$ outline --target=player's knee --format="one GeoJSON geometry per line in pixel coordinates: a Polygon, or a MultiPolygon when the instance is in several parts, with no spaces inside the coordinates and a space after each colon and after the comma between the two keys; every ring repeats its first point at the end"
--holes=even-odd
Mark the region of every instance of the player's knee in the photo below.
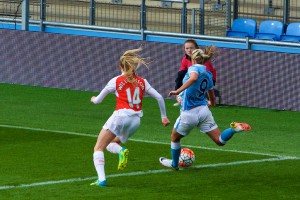
{"type": "Polygon", "coordinates": [[[172,132],[171,137],[171,141],[174,142],[180,142],[180,141],[183,136],[181,136],[181,135],[177,133],[178,134],[173,134],[172,132]]]}

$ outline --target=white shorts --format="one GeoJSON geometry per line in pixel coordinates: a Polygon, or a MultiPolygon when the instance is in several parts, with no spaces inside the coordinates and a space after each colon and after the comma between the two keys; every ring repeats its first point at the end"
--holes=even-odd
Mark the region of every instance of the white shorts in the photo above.
{"type": "Polygon", "coordinates": [[[199,106],[189,110],[187,110],[181,111],[180,115],[177,119],[174,125],[174,129],[179,133],[184,136],[188,135],[193,128],[198,127],[201,132],[206,133],[217,128],[218,127],[213,117],[211,112],[207,106],[199,106]]]}
{"type": "Polygon", "coordinates": [[[131,135],[135,134],[134,133],[138,128],[140,124],[140,118],[138,114],[129,114],[125,112],[122,111],[124,110],[117,110],[119,111],[114,111],[110,118],[107,120],[102,129],[109,130],[119,138],[122,143],[125,143],[131,135]]]}

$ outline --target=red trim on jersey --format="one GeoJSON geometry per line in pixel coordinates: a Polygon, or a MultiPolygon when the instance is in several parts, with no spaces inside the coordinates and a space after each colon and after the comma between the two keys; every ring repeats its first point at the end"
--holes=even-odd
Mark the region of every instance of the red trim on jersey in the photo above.
{"type": "Polygon", "coordinates": [[[131,109],[135,111],[139,111],[142,110],[142,102],[144,93],[146,88],[144,79],[138,76],[134,75],[134,77],[136,81],[134,84],[127,82],[127,77],[124,75],[120,76],[116,79],[116,93],[117,91],[116,100],[116,109],[114,110],[125,109],[131,109]]]}
{"type": "Polygon", "coordinates": [[[192,65],[192,61],[189,59],[187,55],[184,55],[182,59],[181,64],[179,71],[188,70],[188,68],[192,65]]]}

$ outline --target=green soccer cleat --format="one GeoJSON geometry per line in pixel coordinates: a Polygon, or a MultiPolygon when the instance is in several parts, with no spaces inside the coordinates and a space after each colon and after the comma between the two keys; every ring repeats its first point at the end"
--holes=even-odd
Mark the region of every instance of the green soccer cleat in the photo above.
{"type": "Polygon", "coordinates": [[[90,185],[94,185],[98,186],[103,187],[107,186],[106,181],[107,180],[102,181],[96,180],[96,181],[90,184],[90,185]]]}
{"type": "Polygon", "coordinates": [[[232,128],[237,132],[246,131],[250,131],[251,129],[250,125],[246,123],[244,123],[232,122],[230,125],[231,129],[232,128]]]}
{"type": "Polygon", "coordinates": [[[119,154],[119,159],[118,170],[122,170],[126,167],[128,159],[129,151],[128,149],[124,148],[123,147],[119,154]]]}

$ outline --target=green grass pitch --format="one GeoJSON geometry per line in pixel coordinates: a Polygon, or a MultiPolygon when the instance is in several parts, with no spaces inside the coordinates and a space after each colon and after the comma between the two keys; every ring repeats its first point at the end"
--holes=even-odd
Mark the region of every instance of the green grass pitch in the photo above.
{"type": "Polygon", "coordinates": [[[6,84],[0,84],[0,199],[16,200],[21,199],[141,199],[202,199],[209,200],[226,199],[230,200],[251,199],[300,199],[299,191],[300,187],[300,113],[296,112],[231,106],[220,106],[211,109],[219,127],[222,131],[233,121],[248,122],[252,127],[252,131],[245,133],[238,133],[223,147],[217,147],[209,137],[194,129],[190,135],[182,140],[182,146],[190,148],[195,152],[196,158],[195,162],[191,168],[178,171],[172,171],[161,166],[158,160],[160,156],[170,157],[170,135],[172,126],[179,114],[179,107],[173,107],[174,100],[166,99],[167,114],[172,124],[166,128],[162,126],[157,102],[151,98],[145,97],[143,107],[144,113],[140,127],[133,137],[124,145],[130,150],[128,165],[124,171],[117,171],[118,156],[105,151],[107,181],[109,186],[105,188],[88,185],[96,179],[96,174],[92,160],[93,147],[100,129],[114,110],[115,101],[113,95],[109,95],[102,104],[94,105],[90,103],[90,97],[98,93],[92,92],[6,84]]]}

